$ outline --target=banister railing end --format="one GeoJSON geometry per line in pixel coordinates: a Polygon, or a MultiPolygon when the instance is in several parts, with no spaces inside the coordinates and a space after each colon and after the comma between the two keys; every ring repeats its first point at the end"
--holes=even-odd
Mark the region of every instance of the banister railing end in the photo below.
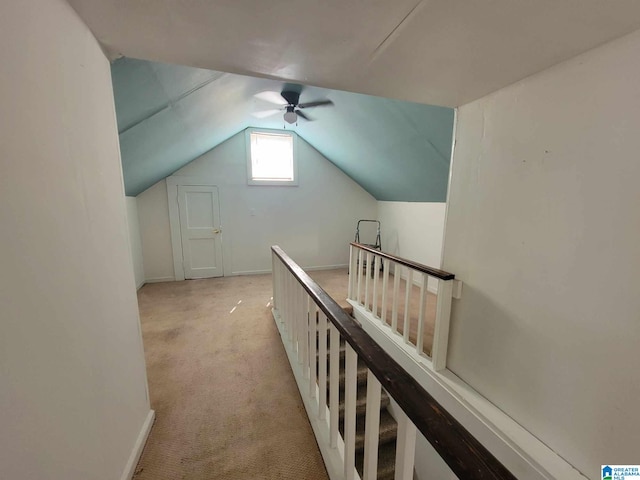
{"type": "Polygon", "coordinates": [[[358,248],[364,251],[370,252],[380,257],[394,262],[421,272],[433,277],[446,281],[455,280],[455,274],[428,266],[420,263],[405,259],[389,253],[381,251],[363,244],[355,242],[350,242],[350,245],[358,248]]]}

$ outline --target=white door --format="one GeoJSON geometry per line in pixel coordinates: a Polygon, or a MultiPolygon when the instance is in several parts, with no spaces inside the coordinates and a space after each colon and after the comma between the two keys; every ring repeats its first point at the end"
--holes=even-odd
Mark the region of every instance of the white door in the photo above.
{"type": "Polygon", "coordinates": [[[223,275],[222,260],[221,231],[218,196],[218,190],[216,186],[178,186],[178,198],[179,216],[182,244],[184,273],[186,279],[218,277],[223,275]]]}

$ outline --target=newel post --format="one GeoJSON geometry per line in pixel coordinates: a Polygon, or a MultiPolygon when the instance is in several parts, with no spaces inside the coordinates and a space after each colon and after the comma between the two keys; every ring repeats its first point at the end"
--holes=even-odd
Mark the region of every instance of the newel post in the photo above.
{"type": "Polygon", "coordinates": [[[439,280],[438,287],[436,313],[432,352],[432,362],[434,370],[438,371],[443,370],[446,366],[447,353],[452,301],[453,287],[454,280],[439,280]]]}

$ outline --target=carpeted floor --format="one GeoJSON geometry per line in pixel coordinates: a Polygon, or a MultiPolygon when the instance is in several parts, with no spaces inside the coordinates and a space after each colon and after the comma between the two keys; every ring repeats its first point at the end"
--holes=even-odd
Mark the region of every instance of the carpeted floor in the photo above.
{"type": "MultiPolygon", "coordinates": [[[[134,476],[135,480],[187,480],[293,479],[324,480],[328,477],[268,304],[272,295],[271,274],[151,284],[145,285],[138,294],[151,404],[156,413],[156,421],[134,476]]],[[[311,276],[343,307],[349,307],[346,301],[348,274],[345,269],[310,272],[311,276]]],[[[435,312],[435,296],[429,295],[425,333],[425,351],[430,350],[435,312]]],[[[413,287],[411,303],[411,340],[415,343],[419,289],[413,287]]],[[[404,287],[401,283],[399,309],[399,319],[403,318],[404,287]]]]}
{"type": "Polygon", "coordinates": [[[134,476],[135,480],[276,479],[328,479],[326,471],[270,311],[271,275],[259,275],[144,285],[138,294],[152,408],[156,410],[156,421],[134,476]]]}

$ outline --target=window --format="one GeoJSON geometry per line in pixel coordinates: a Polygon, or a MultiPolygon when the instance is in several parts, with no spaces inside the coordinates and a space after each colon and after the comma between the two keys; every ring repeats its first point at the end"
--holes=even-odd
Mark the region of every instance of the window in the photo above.
{"type": "Polygon", "coordinates": [[[298,184],[297,173],[296,150],[297,137],[295,133],[275,130],[246,129],[248,185],[285,185],[294,186],[298,184]]]}

